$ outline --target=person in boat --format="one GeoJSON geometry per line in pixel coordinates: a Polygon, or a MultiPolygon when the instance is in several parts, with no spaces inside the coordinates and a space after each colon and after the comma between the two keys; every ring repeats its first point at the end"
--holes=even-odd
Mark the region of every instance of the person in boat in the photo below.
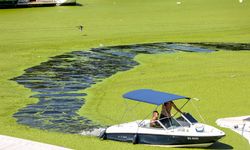
{"type": "Polygon", "coordinates": [[[160,116],[161,123],[165,125],[166,127],[170,127],[172,124],[172,119],[171,112],[172,108],[173,108],[178,112],[182,114],[184,113],[182,112],[181,111],[181,110],[177,108],[177,106],[171,101],[167,102],[165,102],[162,106],[162,108],[160,116]]]}
{"type": "Polygon", "coordinates": [[[158,125],[157,120],[159,119],[159,115],[158,111],[153,111],[153,115],[151,120],[150,121],[150,127],[157,127],[158,125]]]}

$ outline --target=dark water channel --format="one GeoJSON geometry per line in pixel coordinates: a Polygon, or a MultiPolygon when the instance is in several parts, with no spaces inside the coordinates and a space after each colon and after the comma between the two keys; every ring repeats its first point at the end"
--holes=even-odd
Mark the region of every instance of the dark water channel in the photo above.
{"type": "Polygon", "coordinates": [[[85,89],[120,71],[126,71],[139,64],[133,58],[138,54],[146,54],[171,53],[180,51],[197,52],[210,52],[218,48],[214,45],[188,44],[162,43],[156,43],[154,44],[146,44],[108,47],[94,48],[88,51],[74,51],[50,58],[47,62],[43,62],[39,65],[26,69],[24,74],[13,79],[12,79],[30,89],[36,94],[31,96],[39,99],[38,103],[27,105],[26,107],[19,109],[19,111],[13,115],[17,120],[18,123],[30,126],[31,127],[53,131],[69,133],[79,133],[85,130],[90,130],[101,126],[83,116],[78,115],[77,112],[84,104],[84,97],[87,94],[79,92],[85,89]]]}

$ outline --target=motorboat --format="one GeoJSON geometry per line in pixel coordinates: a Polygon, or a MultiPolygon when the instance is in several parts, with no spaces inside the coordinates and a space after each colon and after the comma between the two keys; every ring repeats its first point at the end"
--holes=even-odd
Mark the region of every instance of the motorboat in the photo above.
{"type": "MultiPolygon", "coordinates": [[[[100,138],[105,139],[126,142],[130,142],[136,144],[145,144],[161,146],[187,147],[207,147],[211,145],[218,140],[225,136],[224,132],[212,126],[202,123],[198,122],[190,113],[184,113],[177,116],[176,114],[171,117],[171,126],[164,124],[163,118],[155,122],[159,125],[156,127],[151,127],[150,123],[150,119],[137,120],[132,122],[124,123],[111,126],[107,128],[100,134],[100,138]]],[[[162,104],[166,102],[174,101],[179,100],[187,100],[181,108],[182,109],[192,98],[187,97],[149,89],[139,89],[127,93],[122,96],[129,100],[134,100],[139,102],[143,102],[151,104],[156,105],[156,109],[162,104]]]]}

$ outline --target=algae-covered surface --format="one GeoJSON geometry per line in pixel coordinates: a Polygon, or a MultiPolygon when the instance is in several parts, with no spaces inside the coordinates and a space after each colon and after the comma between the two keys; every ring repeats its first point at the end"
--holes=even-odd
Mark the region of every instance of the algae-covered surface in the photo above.
{"type": "Polygon", "coordinates": [[[159,43],[154,43],[152,44],[130,45],[108,47],[94,48],[89,51],[76,51],[53,57],[49,61],[41,63],[40,65],[26,69],[24,74],[13,79],[14,80],[37,93],[37,94],[31,96],[39,99],[38,103],[29,105],[26,107],[21,109],[13,115],[17,120],[17,122],[23,124],[42,129],[68,133],[80,133],[83,131],[90,130],[101,126],[86,118],[77,114],[77,111],[83,106],[84,102],[83,96],[88,95],[85,93],[80,93],[80,90],[86,89],[108,77],[119,72],[128,70],[139,64],[134,59],[135,56],[139,54],[148,54],[171,53],[180,51],[197,52],[213,52],[214,50],[189,44],[159,43]]]}
{"type": "MultiPolygon", "coordinates": [[[[122,112],[124,112],[126,107],[122,94],[129,91],[142,88],[149,88],[194,97],[200,99],[200,101],[194,101],[186,106],[183,111],[190,112],[201,121],[202,121],[195,109],[198,108],[206,123],[218,127],[215,123],[216,119],[227,116],[247,115],[249,113],[248,109],[249,103],[249,89],[250,74],[249,69],[250,62],[248,58],[250,54],[250,51],[231,52],[233,51],[217,51],[219,52],[207,53],[180,53],[148,55],[139,55],[136,59],[141,65],[131,70],[124,73],[119,73],[90,88],[86,91],[89,95],[86,98],[87,102],[79,113],[104,123],[111,124],[115,124],[126,121],[130,121],[143,118],[154,109],[154,106],[141,103],[122,120],[121,121],[122,112]],[[95,109],[93,110],[93,105],[95,109]]],[[[213,149],[248,149],[249,145],[247,141],[239,135],[233,133],[228,130],[220,129],[226,132],[226,137],[219,141],[223,143],[228,145],[227,146],[219,145],[213,147],[213,149]]],[[[136,104],[132,102],[128,105],[132,107],[136,104]]]]}
{"type": "MultiPolygon", "coordinates": [[[[129,45],[143,43],[170,42],[196,43],[200,46],[207,42],[224,43],[228,46],[209,46],[218,48],[215,49],[233,49],[237,52],[227,51],[221,51],[210,53],[189,53],[183,52],[167,54],[138,54],[134,60],[140,64],[125,72],[119,72],[88,88],[79,92],[80,94],[87,93],[88,95],[83,97],[85,104],[75,113],[94,121],[98,124],[113,124],[118,122],[124,107],[121,95],[130,90],[145,87],[199,98],[201,101],[197,105],[209,124],[214,125],[215,120],[220,117],[248,115],[249,97],[249,52],[237,50],[245,50],[244,44],[249,43],[250,36],[249,1],[240,2],[231,0],[189,0],[177,5],[175,1],[158,0],[154,1],[144,0],[109,0],[105,1],[101,0],[78,0],[83,6],[47,7],[36,8],[0,9],[0,103],[0,134],[9,135],[67,147],[75,149],[156,149],[152,147],[109,141],[101,141],[96,138],[37,129],[29,126],[18,123],[18,119],[12,116],[24,108],[39,103],[39,97],[35,97],[40,91],[34,91],[11,79],[24,75],[28,69],[50,61],[50,57],[58,56],[75,51],[82,51],[101,46],[129,45]],[[84,26],[83,32],[78,30],[79,24],[84,26]],[[235,43],[242,43],[240,47],[234,48],[235,43]],[[232,42],[232,46],[227,45],[232,42]]],[[[222,129],[228,135],[220,141],[226,145],[220,144],[214,147],[218,149],[232,148],[239,149],[249,149],[249,144],[242,138],[229,130],[222,129]]],[[[138,115],[138,118],[152,109],[145,105],[138,115]]],[[[126,116],[127,121],[132,120],[132,116],[126,116]]],[[[84,102],[79,99],[80,104],[84,102]]]]}
{"type": "MultiPolygon", "coordinates": [[[[202,101],[194,102],[197,107],[187,106],[184,111],[190,112],[198,118],[200,116],[195,110],[198,106],[205,119],[205,123],[213,125],[218,116],[228,115],[228,108],[222,109],[221,107],[228,99],[234,106],[234,99],[242,99],[242,106],[248,105],[247,98],[228,97],[229,93],[228,87],[240,89],[248,89],[246,77],[250,74],[246,70],[250,63],[247,58],[249,51],[243,51],[248,49],[248,44],[244,44],[246,48],[241,50],[241,44],[234,44],[234,48],[230,51],[227,44],[211,43],[186,44],[180,43],[154,43],[150,44],[128,45],[107,47],[93,48],[88,51],[75,51],[52,57],[49,61],[44,62],[39,65],[26,69],[23,75],[13,78],[14,80],[35,92],[36,94],[31,96],[39,99],[38,103],[32,104],[20,109],[13,115],[17,120],[18,123],[50,131],[54,131],[68,133],[79,133],[112,124],[120,123],[123,121],[130,121],[143,118],[152,111],[154,107],[146,104],[141,104],[133,110],[121,121],[122,115],[126,108],[121,97],[122,94],[131,90],[142,88],[149,88],[181,94],[187,95],[191,97],[198,97],[202,101]],[[241,65],[239,65],[235,57],[241,57],[241,65]],[[234,51],[238,47],[239,52],[234,51]],[[86,106],[82,107],[83,106],[86,101],[86,106]],[[77,113],[80,109],[80,115],[77,113]],[[225,48],[226,50],[217,48],[225,48]],[[153,64],[151,60],[155,60],[153,64]]],[[[234,148],[230,143],[217,143],[212,148],[234,148]]],[[[248,113],[245,109],[234,111],[240,114],[244,114],[248,113]]],[[[249,91],[241,91],[246,95],[249,91]]],[[[132,101],[129,105],[134,106],[132,101]]]]}

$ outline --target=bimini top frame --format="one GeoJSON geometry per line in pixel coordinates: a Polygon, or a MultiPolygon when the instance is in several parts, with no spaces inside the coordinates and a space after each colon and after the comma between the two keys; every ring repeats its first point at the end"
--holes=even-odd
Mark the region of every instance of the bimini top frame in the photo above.
{"type": "Polygon", "coordinates": [[[172,101],[180,99],[185,99],[190,100],[190,98],[189,97],[177,95],[169,93],[157,91],[149,89],[141,89],[137,90],[131,91],[123,95],[123,97],[128,99],[137,101],[142,102],[153,104],[158,106],[166,102],[172,101]]]}

